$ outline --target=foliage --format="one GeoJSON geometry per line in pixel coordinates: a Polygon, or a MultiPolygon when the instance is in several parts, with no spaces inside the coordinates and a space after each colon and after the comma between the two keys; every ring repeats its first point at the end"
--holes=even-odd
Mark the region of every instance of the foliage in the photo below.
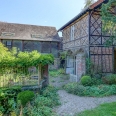
{"type": "MultiPolygon", "coordinates": [[[[60,104],[59,102],[59,98],[57,93],[57,89],[51,86],[49,86],[41,90],[40,94],[37,93],[35,96],[34,93],[30,91],[25,91],[21,92],[17,90],[20,90],[19,87],[13,87],[12,89],[16,90],[16,92],[19,93],[17,97],[17,94],[14,94],[14,95],[10,97],[12,98],[8,97],[9,100],[11,100],[6,103],[10,105],[6,105],[5,103],[5,107],[3,103],[6,100],[7,96],[5,96],[5,98],[3,93],[4,93],[6,92],[0,93],[0,96],[1,94],[0,101],[2,97],[3,99],[2,104],[0,104],[0,112],[1,110],[0,114],[1,116],[4,115],[19,116],[21,104],[18,101],[18,104],[16,99],[21,100],[21,102],[23,106],[22,111],[22,115],[20,116],[24,115],[22,116],[56,116],[52,109],[55,106],[60,104]],[[26,104],[26,103],[31,100],[31,103],[30,104],[26,104]],[[34,98],[34,99],[31,98],[35,97],[34,98]]],[[[5,92],[5,90],[8,91],[8,95],[10,96],[11,95],[8,90],[11,90],[7,88],[2,88],[5,92]]]]}
{"type": "Polygon", "coordinates": [[[86,75],[82,77],[81,80],[82,85],[86,86],[90,86],[91,84],[91,80],[92,80],[90,76],[86,76],[86,75]]]}
{"type": "Polygon", "coordinates": [[[38,64],[40,64],[44,65],[53,63],[54,59],[53,55],[51,54],[42,54],[37,52],[36,50],[31,52],[21,52],[17,53],[17,54],[11,51],[7,51],[9,50],[0,43],[0,49],[4,51],[0,51],[0,56],[1,54],[0,61],[0,67],[8,66],[7,67],[7,68],[10,67],[18,67],[16,66],[21,67],[25,67],[34,66],[38,66],[38,64]]]}
{"type": "Polygon", "coordinates": [[[92,61],[88,58],[86,58],[86,74],[92,76],[94,75],[93,66],[94,66],[92,61]]]}
{"type": "Polygon", "coordinates": [[[86,58],[86,75],[88,75],[92,77],[101,78],[103,75],[101,69],[101,67],[96,65],[92,62],[90,58],[86,58]],[[97,70],[96,71],[96,69],[97,69],[97,70]]]}
{"type": "Polygon", "coordinates": [[[102,79],[97,77],[93,77],[92,79],[91,77],[91,85],[97,85],[104,84],[102,79]]]}
{"type": "Polygon", "coordinates": [[[45,97],[52,99],[52,102],[54,102],[54,105],[59,105],[59,98],[57,93],[57,89],[52,86],[47,86],[49,87],[45,88],[46,89],[42,91],[42,95],[45,97]]]}
{"type": "Polygon", "coordinates": [[[21,102],[21,105],[25,106],[26,104],[34,98],[34,92],[28,90],[26,91],[25,91],[18,93],[17,98],[17,100],[21,102]]]}
{"type": "Polygon", "coordinates": [[[30,113],[27,113],[27,115],[24,114],[23,116],[27,116],[31,115],[32,116],[55,116],[55,114],[52,110],[52,108],[46,106],[42,106],[38,108],[36,106],[32,106],[34,107],[31,107],[31,109],[30,113]]]}
{"type": "MultiPolygon", "coordinates": [[[[26,115],[35,116],[55,116],[55,114],[52,110],[53,107],[57,105],[59,105],[59,100],[57,92],[56,94],[57,90],[57,89],[51,86],[49,86],[45,88],[39,93],[41,94],[37,94],[33,100],[32,102],[31,100],[31,104],[29,108],[26,106],[23,108],[23,116],[28,116],[26,115]]],[[[19,114],[18,112],[17,114],[19,114]]]]}
{"type": "Polygon", "coordinates": [[[27,82],[24,78],[21,77],[26,77],[27,80],[27,77],[29,81],[30,74],[29,69],[30,67],[34,67],[38,68],[39,63],[42,67],[42,71],[44,70],[43,66],[49,64],[53,63],[54,59],[53,55],[49,54],[40,54],[40,53],[36,51],[28,52],[16,52],[16,50],[14,48],[10,51],[0,43],[0,49],[3,51],[0,51],[0,80],[1,81],[0,84],[1,87],[6,86],[12,85],[15,84],[21,84],[21,85],[27,82]]]}
{"type": "Polygon", "coordinates": [[[85,4],[84,8],[86,8],[93,4],[94,2],[94,0],[85,0],[85,4]]]}
{"type": "Polygon", "coordinates": [[[81,96],[87,96],[100,97],[112,95],[116,95],[116,85],[100,85],[86,86],[81,85],[77,83],[68,83],[70,84],[66,84],[64,87],[65,90],[70,93],[81,96]]]}
{"type": "Polygon", "coordinates": [[[87,110],[80,113],[74,116],[116,116],[116,108],[115,110],[116,106],[116,102],[112,102],[114,103],[106,103],[101,105],[96,108],[91,110],[87,110]]]}
{"type": "Polygon", "coordinates": [[[114,84],[116,84],[116,74],[112,74],[104,77],[102,77],[103,82],[106,84],[111,84],[109,85],[114,84]]]}
{"type": "Polygon", "coordinates": [[[110,44],[111,46],[114,39],[115,41],[116,37],[116,18],[115,14],[116,16],[115,8],[114,8],[116,5],[116,1],[114,0],[108,0],[108,3],[107,4],[103,4],[101,10],[102,19],[103,25],[103,29],[102,29],[104,34],[106,34],[106,33],[110,35],[112,37],[110,39],[106,41],[106,45],[110,46],[110,44]],[[114,10],[111,10],[112,7],[114,10]]]}
{"type": "Polygon", "coordinates": [[[61,60],[65,60],[67,53],[68,52],[60,52],[60,58],[61,60]]]}
{"type": "Polygon", "coordinates": [[[21,92],[21,87],[17,86],[13,86],[15,87],[7,88],[0,88],[0,112],[1,110],[3,114],[4,113],[8,114],[13,110],[14,110],[16,106],[16,102],[14,101],[16,101],[16,97],[19,92],[21,92]]]}
{"type": "Polygon", "coordinates": [[[49,73],[51,77],[56,77],[61,76],[65,74],[65,70],[62,68],[61,68],[57,70],[50,70],[49,73]]]}

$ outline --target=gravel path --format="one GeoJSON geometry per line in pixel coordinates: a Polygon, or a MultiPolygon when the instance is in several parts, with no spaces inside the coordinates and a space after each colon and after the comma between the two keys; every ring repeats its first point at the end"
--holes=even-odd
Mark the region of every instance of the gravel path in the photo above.
{"type": "Polygon", "coordinates": [[[59,116],[74,116],[75,113],[78,113],[87,109],[91,109],[94,108],[100,104],[104,103],[108,103],[111,102],[116,101],[116,96],[105,97],[101,98],[87,97],[81,97],[71,94],[68,93],[64,90],[59,90],[58,93],[60,97],[61,105],[58,107],[54,109],[58,115],[59,116]]]}

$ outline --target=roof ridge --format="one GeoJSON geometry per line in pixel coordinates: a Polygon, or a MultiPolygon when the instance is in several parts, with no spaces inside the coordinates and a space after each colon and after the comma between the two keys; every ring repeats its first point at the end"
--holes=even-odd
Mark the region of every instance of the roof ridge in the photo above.
{"type": "Polygon", "coordinates": [[[20,25],[31,26],[33,26],[43,27],[56,28],[55,26],[44,26],[40,25],[28,24],[16,23],[8,22],[4,21],[0,21],[0,23],[12,24],[16,25],[20,25]]]}

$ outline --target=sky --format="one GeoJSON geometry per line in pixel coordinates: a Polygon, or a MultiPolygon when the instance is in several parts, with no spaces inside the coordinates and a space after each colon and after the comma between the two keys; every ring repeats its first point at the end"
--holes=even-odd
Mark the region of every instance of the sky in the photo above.
{"type": "Polygon", "coordinates": [[[82,9],[84,6],[84,1],[86,0],[0,0],[0,21],[13,23],[28,24],[34,25],[49,26],[57,27],[55,28],[58,29],[61,27],[70,20],[74,17],[79,13],[80,13],[82,9]]]}

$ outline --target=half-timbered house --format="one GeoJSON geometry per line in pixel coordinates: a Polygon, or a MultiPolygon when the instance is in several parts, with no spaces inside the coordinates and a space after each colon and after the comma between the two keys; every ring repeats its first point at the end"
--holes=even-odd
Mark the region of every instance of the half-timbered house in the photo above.
{"type": "Polygon", "coordinates": [[[63,51],[66,51],[67,53],[66,72],[70,74],[70,79],[73,81],[78,81],[81,77],[82,75],[86,73],[86,60],[87,58],[91,60],[94,64],[93,68],[95,72],[110,73],[114,72],[116,69],[116,50],[115,45],[113,45],[109,47],[105,47],[105,43],[110,37],[110,35],[102,33],[102,23],[100,9],[102,4],[109,2],[106,0],[98,0],[98,1],[86,8],[81,11],[83,12],[80,13],[67,23],[58,30],[58,31],[62,31],[63,41],[63,51]]]}

